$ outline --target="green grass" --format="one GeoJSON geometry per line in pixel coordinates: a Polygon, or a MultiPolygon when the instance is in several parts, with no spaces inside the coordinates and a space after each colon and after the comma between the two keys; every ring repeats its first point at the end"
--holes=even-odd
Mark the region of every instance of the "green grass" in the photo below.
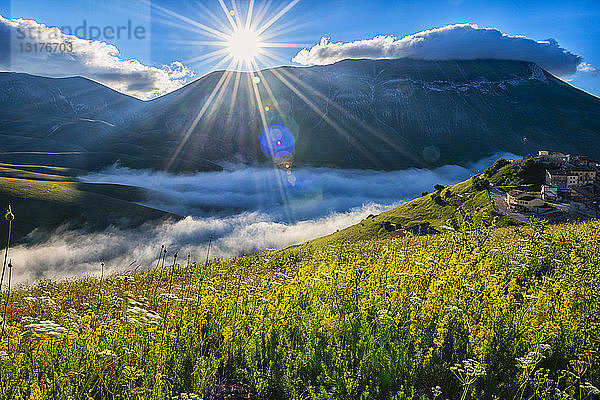
{"type": "Polygon", "coordinates": [[[542,185],[545,181],[545,170],[555,168],[555,166],[541,163],[535,163],[532,159],[522,160],[518,160],[510,162],[501,158],[493,165],[484,172],[484,176],[493,186],[508,189],[521,189],[531,191],[540,191],[542,185]]]}
{"type": "Polygon", "coordinates": [[[435,229],[441,230],[449,221],[460,217],[459,206],[466,210],[473,210],[477,208],[486,209],[490,216],[497,217],[496,226],[506,226],[519,225],[520,223],[505,215],[494,211],[488,199],[487,192],[479,189],[476,184],[477,177],[470,179],[405,203],[394,209],[364,220],[359,223],[327,236],[310,241],[315,245],[322,245],[335,242],[352,242],[362,240],[388,237],[390,233],[386,228],[386,223],[390,223],[405,227],[425,222],[429,222],[435,229]]]}
{"type": "MultiPolygon", "coordinates": [[[[78,175],[82,175],[86,173],[86,171],[71,168],[52,166],[21,164],[14,164],[0,163],[0,166],[3,170],[2,176],[6,176],[4,175],[12,169],[12,173],[18,173],[27,172],[41,174],[37,176],[42,180],[46,180],[49,178],[61,176],[64,177],[74,177],[78,175]]],[[[25,177],[34,175],[22,175],[25,177]]]]}
{"type": "Polygon", "coordinates": [[[503,190],[509,190],[515,188],[532,191],[539,191],[545,179],[545,171],[549,165],[534,163],[532,159],[511,161],[501,159],[496,162],[482,174],[472,177],[467,180],[405,203],[394,209],[364,220],[359,223],[324,237],[311,241],[311,245],[322,245],[339,242],[353,242],[363,240],[389,237],[390,231],[385,227],[392,223],[398,226],[405,227],[425,222],[430,223],[432,227],[439,230],[450,221],[460,217],[460,212],[456,209],[461,206],[463,210],[486,209],[489,215],[496,218],[496,226],[500,227],[521,225],[522,223],[494,210],[488,198],[486,187],[488,183],[503,190]]]}
{"type": "MultiPolygon", "coordinates": [[[[12,239],[14,244],[24,240],[29,233],[37,229],[41,239],[60,226],[68,226],[74,229],[101,229],[113,225],[124,227],[138,226],[148,221],[167,218],[180,218],[177,216],[137,204],[146,200],[148,193],[141,189],[120,185],[83,183],[75,181],[69,175],[75,171],[66,168],[35,166],[15,166],[4,164],[0,168],[0,206],[5,207],[11,205],[18,222],[14,224],[12,239]]],[[[6,241],[6,233],[3,229],[0,233],[0,243],[6,241]]]]}
{"type": "Polygon", "coordinates": [[[103,278],[81,278],[63,282],[44,282],[14,291],[8,304],[7,335],[0,339],[0,399],[149,399],[433,399],[436,385],[442,393],[438,399],[552,399],[556,397],[593,400],[592,389],[600,385],[600,286],[600,222],[547,227],[538,222],[531,226],[493,229],[483,224],[481,212],[451,232],[436,236],[373,240],[266,252],[230,260],[216,260],[208,264],[177,265],[138,273],[130,272],[103,278]],[[467,379],[451,368],[468,360],[482,372],[467,379]]]}

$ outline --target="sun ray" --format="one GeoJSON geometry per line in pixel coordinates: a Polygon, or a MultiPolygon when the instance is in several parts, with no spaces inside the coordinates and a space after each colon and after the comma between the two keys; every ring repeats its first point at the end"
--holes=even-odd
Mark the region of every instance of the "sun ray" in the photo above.
{"type": "Polygon", "coordinates": [[[337,103],[314,88],[287,71],[282,69],[281,73],[286,75],[291,80],[311,93],[315,97],[327,102],[337,110],[347,116],[355,122],[362,128],[384,142],[389,146],[400,153],[404,156],[417,162],[419,161],[416,156],[408,150],[391,141],[387,136],[381,134],[381,132],[367,124],[353,114],[349,112],[337,103]]]}
{"type": "MultiPolygon", "coordinates": [[[[284,23],[272,26],[267,30],[261,34],[265,41],[268,41],[274,38],[280,37],[286,34],[293,32],[297,33],[300,28],[305,27],[311,27],[311,23],[305,22],[297,18],[293,18],[295,19],[290,19],[284,23]]],[[[307,43],[304,47],[307,47],[311,45],[314,39],[313,37],[307,35],[306,39],[307,43]]]]}
{"type": "Polygon", "coordinates": [[[281,10],[266,23],[256,30],[259,35],[261,34],[276,22],[290,10],[301,0],[293,0],[281,10]]]}
{"type": "MultiPolygon", "coordinates": [[[[269,80],[282,80],[274,75],[266,76],[260,69],[262,65],[274,62],[288,62],[275,50],[286,48],[298,48],[306,45],[282,40],[279,31],[290,31],[291,22],[281,27],[275,24],[301,0],[290,0],[270,13],[272,1],[256,3],[255,0],[249,0],[247,9],[242,10],[236,0],[217,0],[220,9],[225,14],[224,18],[219,18],[210,10],[205,10],[205,15],[212,16],[219,22],[212,27],[198,21],[194,21],[189,17],[154,4],[154,9],[166,16],[166,23],[182,22],[185,29],[198,32],[207,37],[180,43],[195,46],[204,46],[215,49],[185,61],[197,65],[213,63],[212,70],[226,67],[204,104],[199,105],[199,109],[182,136],[181,140],[167,165],[167,170],[171,168],[192,134],[200,130],[198,124],[209,125],[215,122],[209,117],[217,111],[226,94],[230,94],[228,119],[234,118],[236,104],[239,100],[239,89],[244,79],[248,87],[248,107],[257,111],[263,132],[269,134],[269,124],[262,96],[268,96],[267,104],[275,110],[280,111],[280,105],[273,91],[269,80]],[[248,73],[233,71],[249,71],[248,73]]],[[[283,182],[279,181],[283,197],[285,198],[283,182]]],[[[291,124],[286,120],[292,116],[282,115],[284,122],[291,124]]],[[[200,3],[201,10],[206,7],[200,3]]],[[[313,104],[313,108],[318,112],[317,107],[313,104]]],[[[203,138],[198,138],[202,144],[203,138]]],[[[308,100],[305,96],[303,101],[308,100]]]]}
{"type": "MultiPolygon", "coordinates": [[[[263,126],[263,131],[265,135],[269,138],[270,130],[267,122],[263,104],[258,87],[259,86],[252,81],[252,74],[248,74],[248,81],[254,92],[256,104],[260,115],[263,126]]],[[[284,206],[284,211],[289,222],[291,220],[291,216],[289,208],[289,201],[283,180],[282,176],[276,173],[275,175],[277,180],[279,191],[283,201],[282,202],[284,206]]],[[[277,161],[273,160],[274,164],[277,161]]]]}
{"type": "MultiPolygon", "coordinates": [[[[211,105],[214,99],[217,94],[222,92],[224,88],[224,83],[228,77],[226,76],[231,76],[232,71],[227,71],[231,74],[223,73],[217,84],[213,89],[211,93],[206,101],[184,134],[182,139],[175,150],[173,155],[170,159],[164,171],[168,171],[187,142],[192,133],[197,126],[203,116],[208,109],[211,105]]],[[[230,65],[231,67],[235,61],[232,61],[230,65]]]]}
{"type": "Polygon", "coordinates": [[[291,126],[293,118],[285,113],[283,113],[280,107],[277,97],[271,89],[269,81],[265,76],[263,72],[259,69],[258,65],[255,65],[256,73],[260,78],[269,97],[273,102],[274,109],[282,117],[283,121],[286,126],[291,126]]]}
{"type": "Polygon", "coordinates": [[[304,46],[306,44],[293,43],[263,42],[261,42],[261,43],[263,47],[272,48],[296,48],[304,46]]]}
{"type": "Polygon", "coordinates": [[[280,63],[286,63],[288,60],[282,56],[270,51],[267,49],[263,49],[260,55],[261,56],[256,57],[257,60],[261,61],[264,65],[268,65],[269,60],[280,63]]]}
{"type": "Polygon", "coordinates": [[[226,5],[223,0],[218,0],[219,3],[226,16],[226,17],[229,22],[231,26],[231,27],[234,31],[238,29],[238,26],[234,20],[233,17],[230,12],[231,11],[226,5]]]}
{"type": "Polygon", "coordinates": [[[206,15],[207,19],[214,23],[218,24],[221,31],[224,32],[229,32],[231,29],[228,21],[223,21],[221,18],[202,2],[198,1],[194,3],[197,4],[196,5],[204,15],[206,15]]]}
{"type": "Polygon", "coordinates": [[[211,41],[191,40],[181,40],[177,41],[169,41],[172,43],[176,43],[192,45],[208,46],[215,47],[226,47],[227,43],[229,43],[225,40],[219,41],[211,41]]]}
{"type": "Polygon", "coordinates": [[[232,98],[231,98],[229,111],[232,113],[234,108],[237,97],[240,81],[242,73],[236,72],[236,75],[234,83],[233,90],[232,98]]]}
{"type": "Polygon", "coordinates": [[[245,29],[248,30],[251,28],[251,25],[254,7],[254,0],[250,0],[246,17],[245,25],[245,29]]]}
{"type": "Polygon", "coordinates": [[[269,9],[270,9],[272,2],[273,1],[269,0],[263,3],[262,4],[262,5],[255,13],[250,26],[250,29],[256,30],[257,28],[263,21],[267,15],[269,9]]]}
{"type": "Polygon", "coordinates": [[[176,18],[191,25],[201,29],[207,34],[211,35],[218,38],[226,39],[227,35],[223,32],[204,24],[182,15],[166,8],[158,5],[154,2],[150,2],[149,0],[140,0],[146,3],[152,5],[150,6],[168,15],[176,18]]]}
{"type": "Polygon", "coordinates": [[[359,151],[370,161],[376,166],[380,166],[380,161],[370,152],[358,143],[352,134],[335,122],[305,95],[285,78],[282,74],[275,69],[270,71],[285,85],[291,90],[329,125],[340,134],[343,135],[350,144],[359,151]]]}
{"type": "Polygon", "coordinates": [[[189,59],[183,61],[187,64],[192,63],[198,63],[197,65],[208,62],[213,61],[216,59],[221,58],[222,56],[227,54],[227,49],[222,48],[217,50],[189,59]]]}

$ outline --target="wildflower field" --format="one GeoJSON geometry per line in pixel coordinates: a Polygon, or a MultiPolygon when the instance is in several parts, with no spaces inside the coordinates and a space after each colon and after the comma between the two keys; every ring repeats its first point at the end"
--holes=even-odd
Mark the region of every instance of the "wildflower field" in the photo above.
{"type": "MultiPolygon", "coordinates": [[[[341,242],[319,247],[309,244],[278,252],[273,251],[236,259],[170,266],[103,278],[84,278],[63,282],[40,282],[31,287],[14,289],[7,303],[3,336],[0,342],[0,399],[240,399],[244,398],[345,399],[600,399],[600,221],[548,227],[536,220],[530,226],[495,229],[480,222],[458,224],[442,235],[345,243],[341,242]]],[[[3,309],[7,298],[6,290],[2,297],[3,309]]]]}

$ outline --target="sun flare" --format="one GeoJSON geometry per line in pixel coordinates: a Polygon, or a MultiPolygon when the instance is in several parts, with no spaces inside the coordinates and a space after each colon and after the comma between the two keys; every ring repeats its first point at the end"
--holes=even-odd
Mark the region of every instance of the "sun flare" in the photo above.
{"type": "Polygon", "coordinates": [[[262,43],[259,34],[254,30],[247,28],[243,28],[235,31],[230,35],[227,41],[227,48],[231,56],[238,62],[252,63],[260,53],[262,48],[262,43]]]}

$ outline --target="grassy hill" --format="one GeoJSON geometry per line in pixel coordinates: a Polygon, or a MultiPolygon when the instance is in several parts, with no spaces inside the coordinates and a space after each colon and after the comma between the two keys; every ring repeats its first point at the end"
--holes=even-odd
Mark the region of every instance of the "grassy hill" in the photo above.
{"type": "MultiPolygon", "coordinates": [[[[14,291],[8,303],[6,334],[0,338],[0,397],[8,399],[350,399],[505,399],[554,398],[593,399],[600,383],[600,287],[599,221],[579,225],[531,226],[494,229],[478,224],[468,224],[455,231],[433,236],[340,243],[291,251],[268,252],[231,260],[217,260],[208,264],[177,265],[145,272],[127,272],[116,276],[41,283],[14,291]]],[[[3,305],[7,299],[5,290],[0,298],[3,305]]]]}
{"type": "MultiPolygon", "coordinates": [[[[0,164],[0,206],[4,208],[10,204],[19,223],[14,225],[12,240],[18,242],[35,229],[38,229],[37,240],[45,238],[45,234],[61,226],[66,225],[74,229],[101,229],[113,225],[125,227],[140,225],[148,221],[166,218],[179,218],[178,216],[137,204],[146,200],[148,194],[142,189],[121,185],[81,183],[72,178],[81,171],[67,168],[27,165],[0,164]]],[[[0,243],[5,242],[7,232],[3,230],[0,234],[0,243]]]]}
{"type": "Polygon", "coordinates": [[[496,162],[484,172],[483,177],[492,185],[506,191],[512,189],[519,189],[531,191],[540,191],[545,181],[545,170],[550,169],[559,168],[550,164],[536,163],[531,159],[521,160],[511,162],[505,159],[501,159],[496,162]]]}
{"type": "Polygon", "coordinates": [[[433,192],[403,204],[396,208],[378,215],[369,217],[359,223],[324,237],[311,241],[310,245],[322,245],[335,242],[348,242],[389,237],[391,230],[427,222],[435,229],[440,230],[451,221],[461,220],[463,212],[472,212],[478,209],[490,222],[495,221],[495,225],[499,227],[522,225],[522,223],[494,210],[489,200],[486,188],[490,184],[505,190],[513,188],[535,191],[539,191],[541,185],[544,181],[547,165],[537,164],[530,159],[510,161],[501,158],[482,174],[472,177],[465,181],[454,185],[438,189],[433,192]]]}

